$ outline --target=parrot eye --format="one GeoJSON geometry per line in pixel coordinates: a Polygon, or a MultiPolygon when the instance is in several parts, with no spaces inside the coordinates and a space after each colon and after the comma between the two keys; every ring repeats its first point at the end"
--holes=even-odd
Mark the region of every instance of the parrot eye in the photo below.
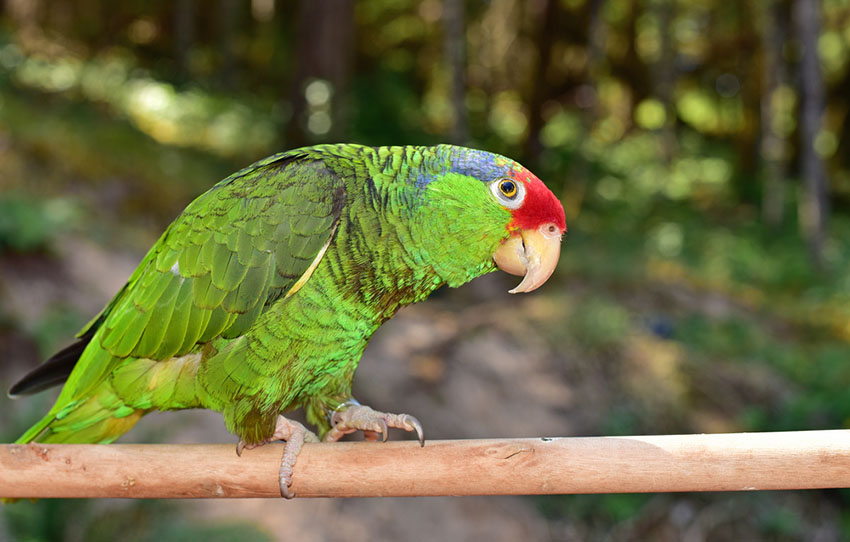
{"type": "Polygon", "coordinates": [[[513,199],[517,193],[517,189],[516,185],[513,181],[507,180],[503,180],[499,182],[499,189],[504,196],[513,199]]]}
{"type": "Polygon", "coordinates": [[[491,192],[500,204],[510,209],[516,209],[521,206],[525,196],[525,188],[524,184],[515,181],[511,179],[500,179],[490,184],[491,192]]]}

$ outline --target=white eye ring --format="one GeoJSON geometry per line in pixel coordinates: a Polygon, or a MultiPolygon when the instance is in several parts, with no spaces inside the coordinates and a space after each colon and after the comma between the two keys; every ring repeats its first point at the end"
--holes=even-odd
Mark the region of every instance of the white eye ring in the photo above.
{"type": "Polygon", "coordinates": [[[501,178],[490,183],[490,189],[492,194],[500,204],[510,209],[518,209],[522,204],[526,195],[526,191],[524,183],[508,178],[501,178]]]}

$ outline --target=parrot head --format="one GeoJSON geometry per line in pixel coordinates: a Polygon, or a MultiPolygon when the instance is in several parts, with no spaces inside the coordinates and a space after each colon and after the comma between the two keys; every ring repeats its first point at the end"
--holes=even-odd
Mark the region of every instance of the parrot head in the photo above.
{"type": "Polygon", "coordinates": [[[511,219],[506,228],[509,235],[499,246],[493,255],[493,259],[498,268],[508,273],[525,277],[510,293],[520,293],[533,291],[547,281],[554,271],[559,259],[561,239],[566,230],[564,209],[559,200],[534,174],[521,167],[505,177],[488,184],[496,200],[510,210],[511,219]]]}
{"type": "MultiPolygon", "coordinates": [[[[566,230],[564,209],[557,197],[530,171],[511,159],[488,152],[446,145],[437,147],[444,160],[416,184],[431,194],[432,209],[438,214],[427,219],[432,224],[436,224],[440,231],[431,230],[441,248],[448,246],[455,262],[463,261],[462,269],[469,269],[479,265],[477,274],[498,268],[508,273],[525,277],[510,293],[529,292],[539,287],[551,276],[559,259],[561,239],[566,230]]],[[[472,278],[464,275],[454,281],[449,273],[442,273],[450,287],[472,278]]]]}

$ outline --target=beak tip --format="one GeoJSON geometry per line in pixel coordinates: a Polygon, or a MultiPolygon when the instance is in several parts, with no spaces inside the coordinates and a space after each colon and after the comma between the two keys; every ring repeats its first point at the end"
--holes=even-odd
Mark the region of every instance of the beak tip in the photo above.
{"type": "Polygon", "coordinates": [[[523,230],[521,235],[515,235],[501,245],[494,255],[494,260],[497,266],[504,271],[516,275],[523,276],[522,282],[508,292],[512,294],[531,292],[547,281],[552,274],[559,259],[560,251],[561,235],[555,236],[541,228],[531,230],[523,230]]]}

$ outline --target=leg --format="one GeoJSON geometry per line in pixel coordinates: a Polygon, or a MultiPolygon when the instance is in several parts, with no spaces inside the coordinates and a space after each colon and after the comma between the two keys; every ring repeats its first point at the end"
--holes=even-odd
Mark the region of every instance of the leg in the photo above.
{"type": "Polygon", "coordinates": [[[293,471],[297,456],[305,442],[320,442],[315,434],[308,430],[298,422],[292,421],[280,415],[277,420],[274,433],[267,441],[256,444],[247,444],[242,440],[237,444],[236,453],[241,456],[243,449],[251,449],[273,441],[282,440],[286,442],[279,472],[279,480],[281,495],[289,500],[295,496],[289,489],[292,484],[293,471]]]}
{"type": "Polygon", "coordinates": [[[413,416],[406,414],[393,414],[376,411],[367,406],[360,405],[355,399],[347,401],[334,410],[330,417],[332,428],[324,437],[325,442],[335,442],[345,435],[360,430],[365,432],[366,440],[375,441],[381,434],[383,442],[387,440],[388,428],[392,427],[416,432],[421,446],[424,446],[424,435],[421,423],[413,416]]]}

